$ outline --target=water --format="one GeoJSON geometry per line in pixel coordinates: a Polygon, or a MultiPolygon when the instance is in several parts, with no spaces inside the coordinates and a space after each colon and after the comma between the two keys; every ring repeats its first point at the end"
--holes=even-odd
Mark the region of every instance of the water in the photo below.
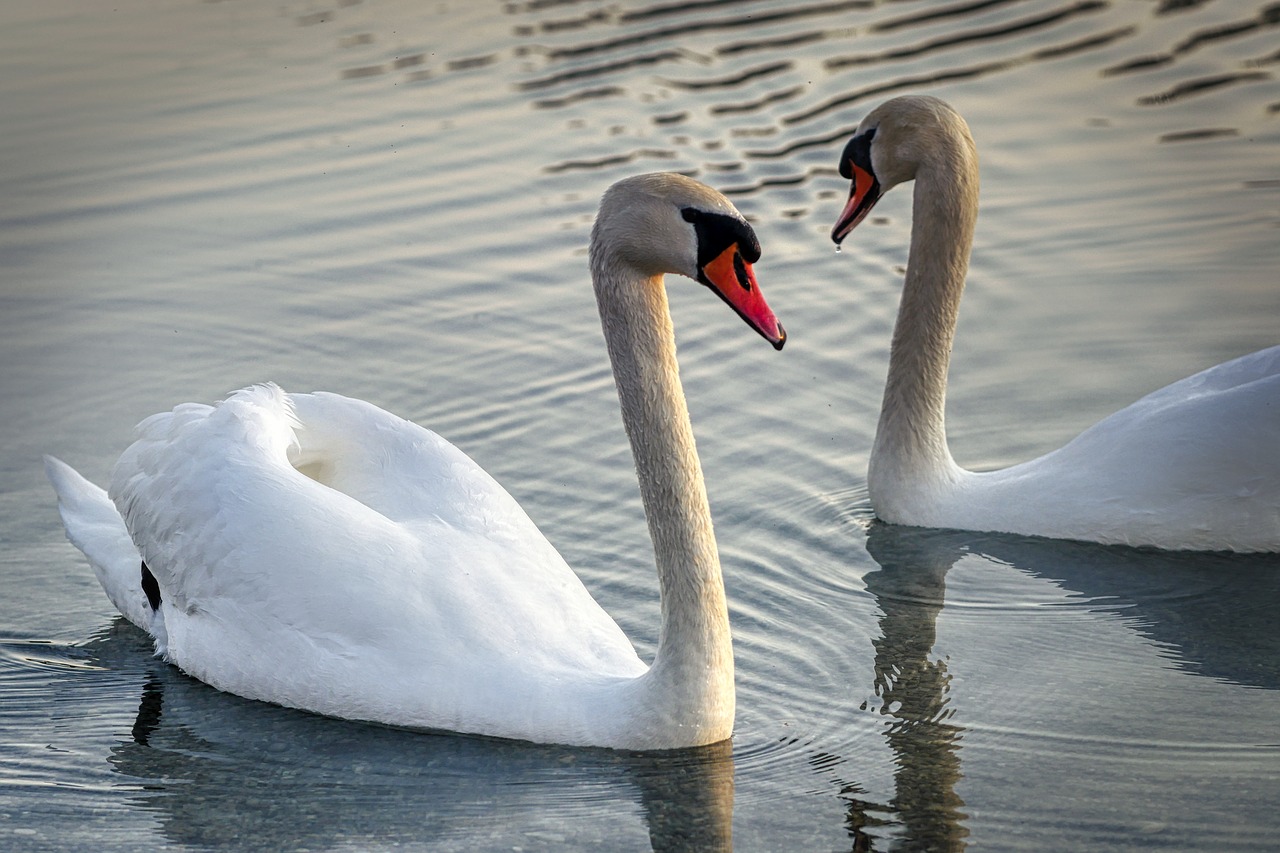
{"type": "Polygon", "coordinates": [[[691,3],[129,2],[98,8],[72,3],[10,4],[0,14],[0,300],[0,538],[0,849],[197,849],[663,850],[1036,849],[1268,849],[1279,826],[1280,561],[1170,554],[996,536],[893,528],[872,522],[864,479],[907,242],[909,192],[891,193],[837,255],[825,237],[848,190],[834,170],[843,141],[870,107],[896,92],[927,91],[948,99],[970,120],[983,160],[982,214],[952,369],[949,423],[956,458],[981,469],[1043,453],[1137,396],[1215,362],[1274,343],[1280,302],[1280,103],[1277,6],[1263,2],[785,2],[691,3]],[[684,170],[726,191],[755,224],[764,247],[759,280],[792,339],[776,354],[699,287],[670,283],[684,376],[725,563],[738,666],[739,718],[732,747],[652,757],[416,734],[313,717],[220,694],[150,658],[142,635],[118,618],[62,532],[38,458],[53,451],[101,483],[141,416],[262,380],[356,395],[438,430],[476,458],[523,503],[645,656],[656,644],[657,609],[649,546],[585,271],[585,243],[598,196],[613,179],[650,169],[684,170]]]}

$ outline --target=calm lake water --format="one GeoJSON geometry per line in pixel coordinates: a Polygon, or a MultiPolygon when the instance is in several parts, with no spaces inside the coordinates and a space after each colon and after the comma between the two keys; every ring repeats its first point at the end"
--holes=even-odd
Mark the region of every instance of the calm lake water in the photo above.
{"type": "Polygon", "coordinates": [[[1280,341],[1280,6],[1266,0],[812,0],[409,2],[405,0],[122,0],[107,5],[49,0],[0,9],[0,582],[0,849],[635,850],[1274,849],[1280,826],[1280,559],[1168,554],[1012,537],[899,528],[874,523],[864,484],[908,238],[910,192],[891,193],[837,255],[826,236],[848,190],[834,169],[844,141],[868,109],[897,92],[933,92],[968,118],[983,156],[982,214],[952,370],[949,422],[957,460],[984,469],[1041,454],[1138,396],[1206,366],[1280,341]],[[739,720],[731,746],[651,757],[420,734],[320,718],[218,693],[150,657],[146,638],[118,617],[62,531],[39,456],[51,451],[101,483],[141,417],[263,380],[357,396],[438,430],[491,471],[521,502],[646,656],[656,646],[657,606],[652,557],[587,276],[585,247],[598,196],[616,178],[651,170],[682,170],[726,191],[755,224],[765,250],[757,275],[792,340],[777,354],[698,286],[670,281],[682,367],[722,549],[738,658],[739,720]]]}

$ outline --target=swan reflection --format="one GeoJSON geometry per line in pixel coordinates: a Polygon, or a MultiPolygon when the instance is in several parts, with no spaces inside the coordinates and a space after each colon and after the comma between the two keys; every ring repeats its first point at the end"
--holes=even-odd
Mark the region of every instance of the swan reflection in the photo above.
{"type": "Polygon", "coordinates": [[[1037,537],[956,531],[898,529],[879,523],[873,527],[867,546],[874,558],[881,537],[917,538],[937,562],[951,564],[966,554],[982,557],[1057,585],[1070,595],[1069,603],[1091,610],[1121,614],[1127,626],[1154,646],[1184,672],[1246,687],[1280,690],[1280,632],[1273,617],[1280,605],[1280,554],[1241,554],[1222,552],[1182,552],[1049,540],[1037,537]]]}
{"type": "MultiPolygon", "coordinates": [[[[438,735],[335,720],[242,699],[213,690],[160,663],[151,662],[130,737],[111,748],[109,760],[115,771],[139,786],[133,804],[155,814],[165,839],[186,846],[263,850],[426,843],[434,849],[468,850],[588,846],[636,848],[646,834],[653,851],[731,851],[734,783],[731,743],[652,754],[549,746],[454,735],[438,735]]],[[[110,637],[94,640],[91,651],[108,656],[140,652],[146,638],[119,619],[110,637]]]]}
{"type": "Polygon", "coordinates": [[[866,587],[880,609],[880,636],[874,640],[874,692],[887,723],[883,733],[894,758],[894,795],[885,804],[870,800],[856,783],[842,783],[841,796],[847,803],[846,823],[856,850],[873,850],[886,834],[896,850],[960,850],[967,844],[965,804],[956,789],[962,774],[963,710],[951,704],[949,660],[934,654],[937,619],[945,604],[947,572],[963,557],[979,557],[1053,583],[1067,592],[1067,604],[1114,615],[1186,674],[1252,688],[1280,690],[1280,634],[1273,617],[1280,605],[1280,556],[1161,551],[1001,534],[894,526],[876,521],[869,527],[866,548],[880,568],[865,575],[866,587]]]}
{"type": "Polygon", "coordinates": [[[948,662],[933,655],[937,619],[945,601],[945,576],[956,557],[934,547],[930,537],[917,530],[876,523],[868,534],[867,549],[881,568],[866,575],[867,591],[874,596],[882,615],[879,620],[880,636],[874,640],[874,691],[880,702],[880,713],[889,718],[884,736],[894,756],[894,795],[887,804],[875,804],[858,797],[856,786],[846,785],[840,795],[848,802],[847,828],[855,840],[854,850],[870,850],[878,825],[897,824],[895,850],[960,850],[966,837],[964,803],[955,790],[961,775],[960,749],[964,728],[953,720],[957,710],[950,706],[948,662]],[[895,815],[891,821],[873,815],[885,812],[895,815]]]}

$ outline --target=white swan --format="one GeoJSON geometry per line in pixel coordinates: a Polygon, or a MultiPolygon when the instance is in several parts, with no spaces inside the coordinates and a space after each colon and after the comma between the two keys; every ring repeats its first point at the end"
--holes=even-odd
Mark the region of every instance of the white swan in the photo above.
{"type": "Polygon", "coordinates": [[[55,458],[45,458],[69,539],[84,552],[121,613],[156,637],[157,651],[189,674],[227,692],[338,717],[544,742],[636,749],[661,749],[713,743],[731,736],[735,706],[733,659],[723,581],[702,474],[679,377],[663,273],[685,274],[711,287],[778,349],[786,336],[758,289],[751,265],[760,255],[754,232],[725,197],[695,181],[667,173],[621,180],[605,193],[591,239],[589,264],[655,552],[662,616],[656,659],[646,667],[625,636],[516,502],[472,460],[437,435],[361,401],[325,393],[289,395],[269,384],[238,391],[214,407],[190,403],[144,420],[113,472],[109,496],[55,458]]]}
{"type": "Polygon", "coordinates": [[[1280,551],[1280,347],[1273,347],[1221,364],[1159,390],[1092,426],[1063,447],[1037,459],[997,471],[977,473],[960,468],[952,459],[945,436],[944,407],[949,359],[977,216],[978,172],[976,148],[963,118],[937,98],[909,96],[892,99],[872,111],[861,123],[841,156],[840,171],[852,181],[850,197],[831,234],[838,245],[865,216],[885,191],[902,182],[915,179],[910,255],[892,346],[883,404],[866,479],[876,515],[887,522],[920,526],[1008,532],[1057,538],[1194,550],[1280,551]]]}

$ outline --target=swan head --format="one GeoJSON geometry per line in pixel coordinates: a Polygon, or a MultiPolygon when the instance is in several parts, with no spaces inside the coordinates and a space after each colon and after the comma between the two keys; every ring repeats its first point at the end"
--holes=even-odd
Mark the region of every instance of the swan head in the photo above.
{"type": "Polygon", "coordinates": [[[889,100],[875,108],[863,119],[841,155],[839,166],[840,175],[851,181],[849,198],[830,235],[837,246],[869,213],[882,196],[892,187],[915,178],[919,170],[936,158],[952,152],[960,152],[976,158],[973,142],[964,119],[942,100],[931,96],[908,95],[889,100]],[[954,144],[958,138],[962,144],[954,144]]]}
{"type": "Polygon", "coordinates": [[[590,253],[594,270],[609,265],[622,265],[650,278],[669,273],[683,275],[707,286],[778,350],[784,346],[787,334],[761,294],[752,266],[761,256],[759,241],[749,223],[722,194],[693,179],[673,173],[653,173],[626,178],[612,185],[604,195],[592,234],[590,253]]]}

